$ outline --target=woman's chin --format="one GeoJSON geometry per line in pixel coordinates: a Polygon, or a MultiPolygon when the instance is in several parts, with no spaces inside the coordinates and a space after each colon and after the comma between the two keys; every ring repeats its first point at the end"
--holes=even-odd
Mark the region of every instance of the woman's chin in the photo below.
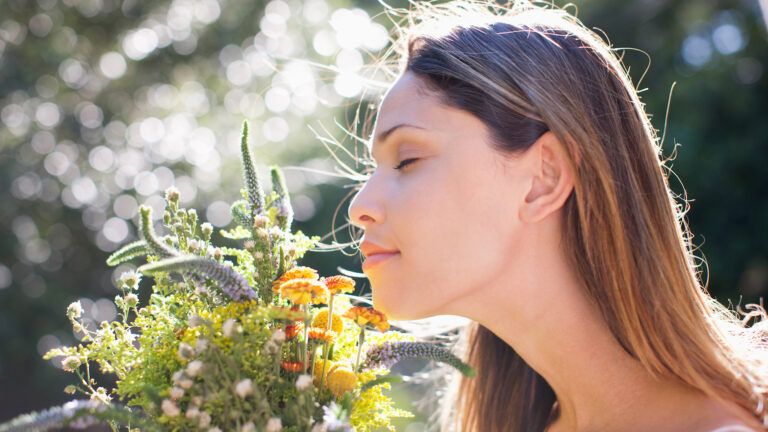
{"type": "Polygon", "coordinates": [[[373,308],[385,314],[389,320],[399,321],[419,319],[423,317],[418,310],[414,310],[415,304],[402,296],[394,296],[381,293],[374,289],[372,293],[373,308]]]}

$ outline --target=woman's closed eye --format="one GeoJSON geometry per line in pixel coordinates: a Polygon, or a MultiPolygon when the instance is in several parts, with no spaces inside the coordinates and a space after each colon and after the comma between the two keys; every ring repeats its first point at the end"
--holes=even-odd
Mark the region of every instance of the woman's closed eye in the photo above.
{"type": "Polygon", "coordinates": [[[417,158],[407,158],[400,162],[400,163],[393,169],[400,170],[406,166],[418,160],[417,158]]]}

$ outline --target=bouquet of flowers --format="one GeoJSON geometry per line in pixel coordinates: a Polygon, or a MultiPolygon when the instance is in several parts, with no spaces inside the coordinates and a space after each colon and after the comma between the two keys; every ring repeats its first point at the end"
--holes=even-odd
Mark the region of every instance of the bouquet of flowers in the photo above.
{"type": "Polygon", "coordinates": [[[0,426],[0,430],[45,430],[59,426],[79,427],[106,420],[115,431],[122,426],[129,430],[284,431],[351,431],[394,430],[390,419],[414,415],[397,407],[382,391],[403,378],[390,373],[390,368],[403,357],[422,357],[450,364],[469,377],[475,372],[447,350],[431,343],[418,341],[410,334],[392,330],[385,315],[369,306],[352,304],[355,281],[345,275],[320,276],[317,271],[296,262],[320,240],[291,230],[292,208],[280,168],[270,167],[272,191],[266,195],[256,174],[248,143],[248,123],[244,122],[241,147],[245,186],[241,191],[242,198],[230,205],[236,228],[219,231],[222,236],[242,243],[242,249],[212,245],[213,225],[198,222],[197,212],[179,207],[179,192],[174,186],[165,191],[166,205],[162,223],[171,233],[160,237],[153,229],[151,207],[140,206],[139,241],[128,244],[110,256],[106,264],[113,266],[145,255],[147,263],[120,275],[115,303],[119,319],[90,328],[81,320],[82,308],[79,302],[72,303],[66,311],[75,331],[83,336],[80,345],[51,349],[43,358],[61,358],[63,368],[77,376],[79,382],[64,389],[69,394],[80,393],[88,397],[37,413],[26,414],[0,426]],[[90,371],[95,364],[104,373],[116,375],[116,388],[108,389],[98,384],[90,371]],[[155,278],[150,297],[143,302],[138,297],[139,280],[148,274],[155,278]]]}

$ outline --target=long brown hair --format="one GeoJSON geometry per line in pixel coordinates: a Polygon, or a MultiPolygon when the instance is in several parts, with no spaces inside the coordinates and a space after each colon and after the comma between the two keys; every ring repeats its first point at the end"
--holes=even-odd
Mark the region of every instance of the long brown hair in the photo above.
{"type": "MultiPolygon", "coordinates": [[[[521,0],[505,6],[493,1],[455,1],[446,3],[414,2],[392,48],[399,56],[398,75],[406,71],[418,74],[446,105],[464,110],[481,119],[491,131],[493,147],[503,155],[522,153],[549,129],[564,143],[576,176],[574,192],[564,204],[563,233],[566,256],[618,342],[656,378],[675,378],[709,396],[739,405],[764,423],[768,388],[768,343],[765,326],[768,318],[760,305],[743,320],[708,294],[701,280],[685,215],[688,209],[677,203],[667,181],[669,169],[662,158],[661,143],[631,80],[613,49],[566,10],[521,0]],[[764,320],[747,327],[753,315],[764,320]]],[[[542,431],[556,412],[555,395],[549,384],[508,345],[485,327],[474,322],[462,330],[466,360],[478,369],[477,378],[457,380],[456,393],[444,401],[445,417],[444,431],[457,426],[464,431],[542,431]]]]}

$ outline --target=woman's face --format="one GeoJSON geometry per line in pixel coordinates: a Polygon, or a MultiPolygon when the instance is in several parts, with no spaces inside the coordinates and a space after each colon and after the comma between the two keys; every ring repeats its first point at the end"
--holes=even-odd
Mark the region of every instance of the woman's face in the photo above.
{"type": "Polygon", "coordinates": [[[367,257],[362,269],[371,282],[374,306],[395,320],[416,319],[443,314],[466,315],[462,307],[470,296],[482,297],[486,287],[503,281],[504,270],[520,251],[518,209],[529,188],[525,178],[530,178],[514,159],[502,155],[490,147],[485,123],[469,113],[440,104],[435,96],[427,96],[417,91],[423,81],[411,72],[405,72],[390,89],[382,102],[376,122],[371,149],[377,168],[350,204],[349,217],[353,224],[365,230],[361,250],[367,257]],[[371,252],[365,248],[374,246],[395,252],[386,259],[370,258],[371,252]],[[414,125],[397,128],[383,139],[382,134],[402,124],[414,125]],[[395,168],[405,160],[407,165],[395,168]]]}

